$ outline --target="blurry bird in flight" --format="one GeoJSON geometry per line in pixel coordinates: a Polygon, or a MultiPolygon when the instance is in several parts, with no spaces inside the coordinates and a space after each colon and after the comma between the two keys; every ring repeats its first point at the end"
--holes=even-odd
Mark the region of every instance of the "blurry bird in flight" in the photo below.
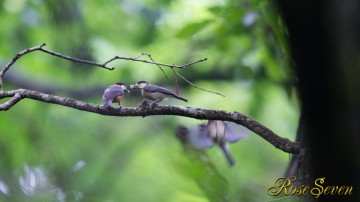
{"type": "Polygon", "coordinates": [[[197,149],[202,149],[211,148],[214,144],[218,145],[224,154],[230,166],[233,166],[235,163],[235,161],[230,153],[228,143],[234,143],[247,136],[247,131],[244,130],[245,128],[236,124],[232,125],[239,130],[235,133],[230,126],[230,122],[221,121],[217,120],[209,120],[207,124],[198,125],[194,128],[189,130],[189,141],[192,146],[197,149]]]}

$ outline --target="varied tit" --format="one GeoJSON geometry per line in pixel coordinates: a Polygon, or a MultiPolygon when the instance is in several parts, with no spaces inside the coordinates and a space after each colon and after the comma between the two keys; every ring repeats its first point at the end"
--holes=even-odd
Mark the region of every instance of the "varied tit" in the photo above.
{"type": "Polygon", "coordinates": [[[188,100],[178,96],[169,90],[168,89],[155,85],[147,83],[149,82],[144,81],[140,81],[133,85],[130,85],[130,88],[135,89],[141,89],[141,93],[143,97],[149,100],[154,101],[153,104],[160,102],[165,99],[168,98],[175,98],[183,101],[188,102],[188,100]]]}
{"type": "Polygon", "coordinates": [[[247,135],[244,131],[244,127],[240,127],[241,133],[235,133],[230,127],[229,122],[220,121],[216,120],[209,120],[207,125],[199,125],[190,131],[189,134],[190,142],[195,148],[200,149],[210,148],[215,144],[217,144],[223,152],[230,166],[234,166],[235,162],[230,153],[229,148],[227,143],[233,143],[238,141],[243,138],[247,135]]]}
{"type": "Polygon", "coordinates": [[[108,108],[110,107],[112,103],[118,103],[120,107],[121,100],[124,93],[125,92],[129,93],[130,91],[126,88],[125,84],[119,82],[112,85],[105,89],[102,99],[104,108],[108,108]]]}

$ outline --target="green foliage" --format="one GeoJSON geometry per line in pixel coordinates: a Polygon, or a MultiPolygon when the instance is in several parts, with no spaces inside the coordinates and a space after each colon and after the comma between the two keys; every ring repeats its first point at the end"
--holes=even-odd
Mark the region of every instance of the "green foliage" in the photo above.
{"type": "MultiPolygon", "coordinates": [[[[241,1],[228,0],[221,4],[217,1],[170,1],[166,0],[110,1],[68,1],[0,0],[0,36],[1,40],[0,63],[8,62],[18,51],[46,42],[48,49],[75,57],[102,62],[116,55],[134,57],[143,52],[151,53],[155,61],[172,64],[183,64],[206,56],[209,60],[178,71],[198,86],[223,93],[225,98],[198,90],[179,80],[180,95],[190,100],[185,106],[236,111],[249,115],[286,138],[294,139],[298,118],[298,104],[291,85],[294,79],[291,71],[286,40],[286,30],[274,5],[265,0],[241,1]]],[[[130,118],[106,117],[30,100],[23,100],[9,111],[0,113],[0,201],[223,201],[264,201],[272,198],[267,195],[267,189],[277,177],[282,176],[290,157],[252,133],[248,139],[231,145],[231,151],[237,163],[233,168],[229,168],[222,154],[215,148],[201,152],[183,148],[175,137],[175,127],[180,124],[190,127],[203,122],[197,120],[172,116],[162,117],[130,118]]],[[[78,89],[90,94],[83,101],[101,104],[101,92],[93,97],[95,87],[105,88],[114,82],[121,81],[130,84],[143,80],[167,86],[171,89],[175,89],[171,70],[165,69],[170,76],[168,81],[156,66],[130,61],[115,61],[110,64],[117,69],[109,71],[93,66],[76,64],[39,52],[34,52],[20,59],[8,72],[12,77],[5,77],[4,89],[28,88],[38,90],[36,85],[21,85],[17,80],[26,81],[49,89],[56,88],[66,89],[54,94],[70,97],[68,91],[78,89]]],[[[141,100],[139,92],[134,91],[124,98],[123,106],[137,106],[141,100]]],[[[184,105],[174,100],[161,103],[184,105]]]]}
{"type": "Polygon", "coordinates": [[[208,20],[206,21],[205,21],[197,23],[192,23],[187,25],[178,32],[176,36],[183,39],[187,39],[191,37],[206,26],[212,21],[208,20]]]}

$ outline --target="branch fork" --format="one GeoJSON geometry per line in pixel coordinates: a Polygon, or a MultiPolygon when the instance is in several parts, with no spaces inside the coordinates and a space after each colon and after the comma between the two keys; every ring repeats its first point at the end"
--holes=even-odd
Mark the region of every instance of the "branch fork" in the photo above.
{"type": "Polygon", "coordinates": [[[98,66],[112,71],[115,68],[106,66],[108,64],[116,59],[136,61],[157,65],[163,72],[167,76],[161,67],[168,67],[172,69],[175,77],[178,76],[191,85],[202,90],[223,96],[222,94],[203,89],[193,84],[174,70],[174,68],[185,69],[187,66],[208,60],[205,58],[179,66],[160,63],[154,61],[149,54],[144,53],[134,58],[116,56],[102,64],[94,62],[63,55],[49,50],[44,49],[45,43],[41,44],[42,45],[27,49],[16,54],[4,67],[0,72],[0,99],[11,97],[10,99],[0,105],[0,111],[4,111],[8,110],[15,105],[22,99],[29,99],[36,100],[41,102],[55,104],[80,110],[107,116],[117,116],[121,117],[138,116],[146,117],[144,116],[167,115],[180,116],[203,120],[218,120],[234,122],[243,126],[254,132],[277,148],[287,153],[298,154],[301,146],[299,142],[292,142],[286,138],[282,138],[266,127],[255,120],[247,116],[237,112],[229,112],[221,110],[209,110],[205,109],[170,105],[156,105],[149,107],[144,103],[139,107],[122,107],[119,109],[112,108],[104,109],[102,106],[81,101],[30,90],[26,89],[20,89],[8,91],[2,91],[2,78],[9,69],[19,58],[28,53],[38,50],[57,57],[76,62],[98,66]],[[137,59],[146,54],[152,61],[137,59]]]}

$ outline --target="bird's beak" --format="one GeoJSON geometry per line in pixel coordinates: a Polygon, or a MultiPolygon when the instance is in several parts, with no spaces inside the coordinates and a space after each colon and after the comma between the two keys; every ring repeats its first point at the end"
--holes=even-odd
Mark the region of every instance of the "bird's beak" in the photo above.
{"type": "Polygon", "coordinates": [[[133,89],[139,89],[139,85],[137,84],[133,84],[135,85],[130,85],[130,88],[133,89]]]}
{"type": "Polygon", "coordinates": [[[125,92],[130,93],[130,91],[126,89],[124,89],[125,92]]]}

